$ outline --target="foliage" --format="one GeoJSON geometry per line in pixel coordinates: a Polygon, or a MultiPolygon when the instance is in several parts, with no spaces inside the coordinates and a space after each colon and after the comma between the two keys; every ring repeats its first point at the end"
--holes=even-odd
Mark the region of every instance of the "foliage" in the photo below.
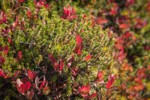
{"type": "Polygon", "coordinates": [[[92,100],[94,99],[111,100],[115,99],[120,100],[132,100],[137,99],[144,100],[150,98],[150,84],[149,80],[150,70],[150,32],[150,18],[149,20],[150,2],[149,0],[140,1],[142,0],[0,0],[0,67],[0,94],[1,98],[8,99],[13,98],[34,100],[43,99],[71,99],[75,100],[82,99],[88,99],[92,100]],[[7,92],[1,93],[4,89],[7,92]]]}
{"type": "MultiPolygon", "coordinates": [[[[21,94],[25,96],[28,99],[37,98],[41,95],[48,95],[49,98],[59,99],[62,98],[74,98],[81,97],[80,93],[78,92],[78,88],[81,86],[87,85],[92,88],[85,94],[87,95],[82,97],[89,98],[91,93],[96,93],[98,88],[94,86],[98,71],[108,68],[113,61],[112,53],[111,53],[113,45],[113,38],[109,38],[108,34],[108,30],[103,31],[102,28],[97,25],[93,27],[91,24],[90,18],[84,18],[83,14],[76,15],[76,12],[71,7],[67,7],[63,9],[64,11],[62,16],[58,14],[55,10],[50,10],[44,1],[35,2],[31,2],[11,1],[13,5],[2,9],[5,11],[1,11],[2,15],[1,32],[0,42],[1,46],[1,77],[6,78],[4,79],[10,78],[13,84],[21,94]],[[12,13],[5,13],[11,10],[12,13]],[[35,71],[28,70],[30,69],[35,71]]],[[[108,71],[105,75],[112,74],[108,71]]],[[[109,83],[110,86],[114,83],[109,83]]]]}

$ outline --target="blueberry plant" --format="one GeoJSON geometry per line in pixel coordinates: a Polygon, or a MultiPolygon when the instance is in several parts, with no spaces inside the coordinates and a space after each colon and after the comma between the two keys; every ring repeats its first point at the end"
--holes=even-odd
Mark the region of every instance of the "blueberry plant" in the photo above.
{"type": "Polygon", "coordinates": [[[150,26],[149,20],[150,2],[149,0],[140,1],[142,0],[0,0],[0,98],[8,100],[14,99],[25,100],[37,100],[41,99],[48,100],[64,100],[68,99],[75,100],[147,100],[150,98],[150,84],[149,80],[150,70],[150,32],[149,28],[150,26]]]}
{"type": "MultiPolygon", "coordinates": [[[[97,25],[93,26],[90,18],[83,14],[78,13],[75,8],[68,5],[61,9],[63,13],[60,13],[55,10],[52,10],[45,0],[35,1],[14,0],[8,2],[4,0],[1,7],[0,32],[1,35],[0,40],[0,68],[1,66],[0,73],[1,79],[4,81],[8,81],[8,83],[12,85],[12,89],[10,92],[15,91],[16,94],[9,95],[5,94],[1,95],[6,99],[12,97],[16,98],[25,99],[35,99],[42,98],[49,99],[47,98],[58,99],[76,99],[80,98],[81,99],[96,98],[101,97],[101,93],[106,94],[107,90],[106,88],[111,88],[115,80],[116,76],[110,71],[106,70],[113,66],[113,62],[114,62],[112,54],[114,41],[113,37],[109,37],[110,30],[102,30],[102,28],[97,25]]],[[[1,83],[2,85],[1,89],[5,87],[9,94],[9,88],[8,90],[6,84],[1,83]]]]}

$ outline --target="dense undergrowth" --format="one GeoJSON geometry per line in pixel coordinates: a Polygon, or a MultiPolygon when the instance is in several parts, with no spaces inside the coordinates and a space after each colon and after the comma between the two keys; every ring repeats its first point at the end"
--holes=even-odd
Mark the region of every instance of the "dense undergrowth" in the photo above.
{"type": "Polygon", "coordinates": [[[110,100],[149,100],[150,96],[150,78],[148,77],[150,74],[150,10],[150,1],[148,0],[143,1],[139,0],[0,0],[0,98],[7,100],[15,99],[22,100],[26,99],[33,100],[68,100],[110,100]]]}

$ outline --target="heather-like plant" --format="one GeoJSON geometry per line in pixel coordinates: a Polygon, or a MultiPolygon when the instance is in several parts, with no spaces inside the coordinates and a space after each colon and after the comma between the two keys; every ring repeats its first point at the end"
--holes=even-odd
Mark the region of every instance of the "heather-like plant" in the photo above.
{"type": "Polygon", "coordinates": [[[149,54],[150,48],[149,43],[149,17],[150,5],[149,0],[139,1],[141,0],[28,0],[1,0],[0,3],[0,56],[0,96],[6,99],[13,98],[11,97],[22,99],[63,99],[103,99],[114,99],[118,100],[123,99],[145,99],[149,98],[150,83],[149,80],[150,71],[149,60],[150,56],[149,54]],[[1,92],[1,91],[5,90],[4,94],[1,92]]]}
{"type": "Polygon", "coordinates": [[[0,75],[4,78],[11,78],[11,81],[18,91],[28,99],[36,98],[46,94],[50,98],[57,99],[74,98],[96,98],[102,93],[106,93],[106,88],[110,89],[113,85],[115,78],[111,71],[107,71],[104,73],[103,71],[113,66],[113,59],[112,55],[113,45],[113,38],[109,38],[108,33],[110,32],[107,30],[102,30],[102,28],[98,26],[93,26],[89,18],[82,14],[77,15],[76,10],[72,7],[68,6],[64,8],[60,14],[53,10],[49,10],[48,6],[44,0],[34,2],[34,4],[30,1],[25,3],[20,1],[16,2],[10,2],[16,4],[14,9],[9,9],[12,10],[10,13],[6,13],[8,9],[4,11],[1,11],[1,19],[0,29],[1,33],[0,42],[0,63],[1,71],[0,75]],[[104,87],[104,91],[99,90],[104,87]],[[28,4],[30,6],[25,6],[28,4]],[[30,69],[35,71],[28,70],[30,69]]]}

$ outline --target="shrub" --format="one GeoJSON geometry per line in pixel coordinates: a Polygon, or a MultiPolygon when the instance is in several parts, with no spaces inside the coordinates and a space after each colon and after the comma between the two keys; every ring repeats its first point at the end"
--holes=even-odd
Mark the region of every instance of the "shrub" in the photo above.
{"type": "Polygon", "coordinates": [[[149,19],[149,11],[150,5],[149,0],[139,1],[141,0],[64,0],[0,0],[0,7],[0,60],[0,94],[1,98],[10,99],[8,98],[29,99],[78,99],[115,99],[120,100],[125,99],[146,99],[150,96],[149,92],[150,84],[149,79],[150,71],[150,55],[149,26],[150,28],[149,19]],[[5,90],[4,94],[1,92],[1,91],[5,90]]]}
{"type": "MultiPolygon", "coordinates": [[[[92,26],[92,24],[88,17],[84,19],[82,14],[77,15],[75,11],[68,7],[64,8],[63,15],[59,14],[55,11],[50,11],[47,7],[45,1],[40,1],[35,3],[35,7],[26,6],[26,4],[33,5],[33,2],[27,2],[23,4],[23,6],[18,5],[16,9],[11,9],[13,13],[8,13],[2,12],[2,23],[0,24],[1,30],[0,44],[1,48],[1,70],[6,73],[1,76],[2,77],[7,78],[6,75],[11,78],[14,85],[20,93],[29,99],[40,97],[40,95],[49,95],[46,97],[57,99],[82,97],[83,98],[94,98],[98,94],[102,92],[106,93],[105,85],[105,81],[107,81],[107,77],[113,73],[108,71],[102,74],[103,77],[97,75],[101,70],[102,72],[110,67],[113,62],[112,52],[113,48],[113,38],[109,38],[108,33],[110,32],[107,30],[102,30],[102,28],[98,26],[92,26]],[[99,85],[99,77],[103,85],[95,86],[95,84],[99,85]],[[99,88],[104,87],[105,91],[100,91],[99,88]],[[107,75],[105,78],[103,75],[107,75]],[[35,71],[28,70],[30,69],[35,71]],[[88,90],[85,88],[88,87],[88,90]]],[[[110,76],[108,80],[107,87],[111,88],[114,82],[114,76],[110,76]]],[[[16,2],[13,3],[17,4],[16,2]]]]}

